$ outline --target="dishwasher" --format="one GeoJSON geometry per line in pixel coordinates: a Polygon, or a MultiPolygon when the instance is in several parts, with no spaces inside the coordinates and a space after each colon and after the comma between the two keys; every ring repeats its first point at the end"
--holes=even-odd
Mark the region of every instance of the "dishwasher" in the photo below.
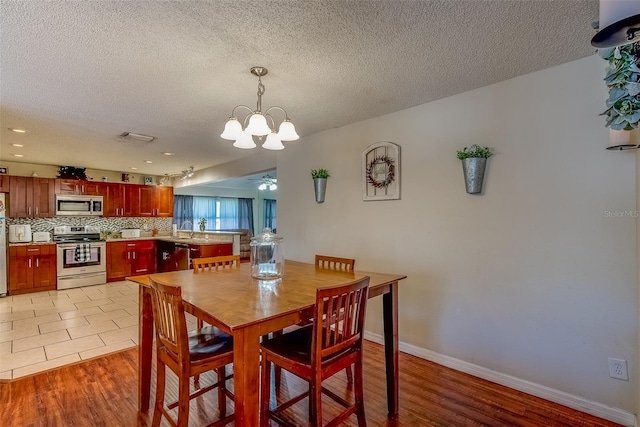
{"type": "Polygon", "coordinates": [[[159,241],[157,243],[157,268],[158,272],[165,272],[181,270],[186,270],[190,268],[190,258],[191,260],[189,244],[183,243],[179,243],[159,241]]]}

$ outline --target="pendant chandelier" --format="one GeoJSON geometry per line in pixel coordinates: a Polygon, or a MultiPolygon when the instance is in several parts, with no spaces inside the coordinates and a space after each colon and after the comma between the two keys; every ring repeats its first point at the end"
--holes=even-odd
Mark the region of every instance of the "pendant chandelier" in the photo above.
{"type": "Polygon", "coordinates": [[[281,141],[293,141],[299,139],[298,135],[293,124],[290,120],[286,111],[283,107],[275,106],[267,108],[263,114],[262,109],[262,96],[265,92],[265,87],[261,81],[261,77],[265,76],[269,71],[263,67],[252,67],[250,72],[258,77],[258,94],[257,106],[255,111],[244,105],[237,105],[232,111],[231,116],[225,125],[224,131],[220,136],[221,138],[235,141],[233,147],[244,149],[251,149],[257,147],[252,137],[256,135],[261,142],[264,136],[266,136],[265,142],[262,145],[263,148],[271,150],[281,150],[285,148],[281,141]],[[271,114],[272,110],[279,110],[283,112],[285,116],[284,120],[280,124],[276,133],[275,128],[275,122],[271,114]],[[241,123],[236,116],[236,110],[240,108],[250,111],[241,123]]]}

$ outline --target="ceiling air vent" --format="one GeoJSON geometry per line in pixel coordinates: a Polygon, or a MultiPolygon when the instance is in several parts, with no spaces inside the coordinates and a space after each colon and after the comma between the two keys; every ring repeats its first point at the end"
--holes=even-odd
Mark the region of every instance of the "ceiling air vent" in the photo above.
{"type": "Polygon", "coordinates": [[[151,142],[156,139],[154,136],[152,136],[140,134],[129,132],[124,132],[118,136],[121,138],[127,140],[131,140],[143,142],[151,142]]]}

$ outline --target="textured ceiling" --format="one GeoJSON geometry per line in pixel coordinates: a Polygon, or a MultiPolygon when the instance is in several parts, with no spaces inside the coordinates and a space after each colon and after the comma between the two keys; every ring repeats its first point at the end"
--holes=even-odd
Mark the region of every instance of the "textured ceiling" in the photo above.
{"type": "Polygon", "coordinates": [[[176,173],[192,164],[198,170],[264,151],[260,148],[248,151],[236,149],[218,137],[233,107],[238,104],[255,105],[258,80],[248,72],[252,65],[267,66],[263,107],[279,105],[287,109],[301,136],[399,110],[591,55],[595,51],[588,42],[594,33],[590,23],[598,19],[598,1],[503,0],[379,1],[95,1],[0,1],[0,160],[126,171],[134,165],[141,174],[176,173]],[[122,142],[116,136],[125,131],[157,136],[153,143],[122,142]],[[28,129],[24,136],[8,131],[8,127],[28,129]],[[175,152],[173,158],[160,155],[163,151],[175,152]],[[20,150],[10,144],[24,143],[20,150]],[[13,157],[17,152],[25,155],[20,159],[13,157]]]}

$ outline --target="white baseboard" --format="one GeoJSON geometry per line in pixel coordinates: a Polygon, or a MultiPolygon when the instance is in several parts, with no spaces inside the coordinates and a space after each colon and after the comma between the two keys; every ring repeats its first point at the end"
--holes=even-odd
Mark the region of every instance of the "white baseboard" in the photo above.
{"type": "MultiPolygon", "coordinates": [[[[501,385],[539,397],[598,417],[630,427],[638,426],[636,416],[633,414],[618,408],[612,407],[577,396],[496,371],[426,349],[400,342],[399,350],[417,357],[431,361],[435,363],[491,381],[501,385]]],[[[365,339],[378,343],[383,345],[383,336],[369,332],[365,332],[365,339]]]]}

